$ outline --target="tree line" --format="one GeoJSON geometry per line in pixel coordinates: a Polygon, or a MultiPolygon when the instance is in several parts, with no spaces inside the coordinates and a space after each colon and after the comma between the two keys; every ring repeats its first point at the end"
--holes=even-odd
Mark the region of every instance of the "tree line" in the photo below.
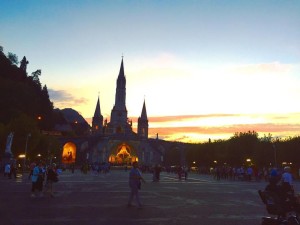
{"type": "Polygon", "coordinates": [[[271,134],[260,137],[256,131],[249,131],[247,132],[237,132],[227,140],[218,140],[213,142],[209,141],[205,143],[197,144],[190,144],[186,146],[186,157],[188,165],[193,165],[211,167],[227,165],[231,166],[254,165],[260,168],[274,166],[281,167],[288,164],[295,168],[300,168],[300,136],[284,138],[273,138],[271,134]]]}

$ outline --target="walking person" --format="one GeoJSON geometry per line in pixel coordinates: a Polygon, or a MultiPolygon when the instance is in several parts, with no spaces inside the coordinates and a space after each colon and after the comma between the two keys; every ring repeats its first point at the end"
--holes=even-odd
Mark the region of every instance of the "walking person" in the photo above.
{"type": "Polygon", "coordinates": [[[30,164],[30,172],[28,178],[29,179],[31,179],[32,173],[33,175],[33,170],[36,165],[36,163],[34,162],[30,164]]]}
{"type": "Polygon", "coordinates": [[[160,165],[156,164],[153,171],[153,182],[158,182],[160,179],[161,168],[160,165]]]}
{"type": "Polygon", "coordinates": [[[32,176],[31,177],[32,182],[31,197],[36,197],[35,193],[37,189],[39,193],[39,196],[42,196],[43,180],[44,180],[42,168],[42,163],[40,162],[39,164],[34,167],[32,176]]]}
{"type": "Polygon", "coordinates": [[[183,168],[185,180],[187,180],[188,176],[188,174],[189,170],[187,166],[183,166],[185,167],[183,168]]]}
{"type": "Polygon", "coordinates": [[[177,173],[179,181],[180,180],[182,179],[182,174],[183,170],[181,166],[178,166],[177,169],[177,173]]]}
{"type": "Polygon", "coordinates": [[[10,165],[10,170],[9,177],[11,180],[12,175],[15,179],[17,177],[16,174],[16,168],[15,163],[12,162],[10,165]]]}
{"type": "Polygon", "coordinates": [[[9,163],[8,162],[5,166],[4,175],[4,177],[8,176],[9,179],[11,172],[11,167],[9,163]]]}
{"type": "Polygon", "coordinates": [[[31,197],[36,197],[35,192],[37,189],[37,183],[39,172],[39,167],[35,164],[33,164],[34,168],[33,167],[31,178],[32,184],[31,193],[31,197]]]}
{"type": "Polygon", "coordinates": [[[253,170],[251,166],[249,166],[246,171],[247,175],[247,180],[250,181],[251,181],[253,174],[253,170]]]}
{"type": "Polygon", "coordinates": [[[50,196],[50,197],[54,197],[53,187],[53,183],[59,182],[58,181],[58,174],[56,170],[56,165],[54,162],[52,165],[48,167],[47,171],[46,188],[45,192],[49,192],[50,196]]]}
{"type": "Polygon", "coordinates": [[[290,171],[291,171],[291,168],[289,166],[285,166],[287,167],[284,167],[284,174],[283,172],[281,180],[282,184],[282,189],[284,193],[289,193],[294,194],[294,190],[292,182],[293,180],[292,175],[290,171]]]}
{"type": "Polygon", "coordinates": [[[132,165],[132,169],[130,170],[129,177],[129,186],[131,190],[129,197],[128,203],[128,207],[131,207],[133,199],[135,196],[138,207],[139,208],[143,207],[142,206],[141,201],[140,203],[139,191],[141,188],[141,182],[142,180],[145,184],[145,181],[142,176],[141,173],[138,168],[138,162],[134,161],[132,165]]]}

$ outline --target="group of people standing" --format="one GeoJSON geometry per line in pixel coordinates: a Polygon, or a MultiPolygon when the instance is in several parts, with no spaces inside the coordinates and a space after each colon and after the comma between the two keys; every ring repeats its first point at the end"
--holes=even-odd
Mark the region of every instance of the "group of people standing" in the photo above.
{"type": "Polygon", "coordinates": [[[31,197],[43,196],[43,192],[44,182],[45,180],[45,193],[49,193],[50,197],[54,197],[53,188],[53,183],[57,182],[58,180],[58,175],[56,167],[56,164],[54,163],[46,168],[41,161],[37,164],[33,163],[31,167],[32,168],[30,173],[29,178],[32,182],[31,193],[31,197]]]}
{"type": "Polygon", "coordinates": [[[278,173],[277,168],[273,168],[270,174],[269,184],[265,187],[265,191],[271,192],[272,193],[276,195],[278,200],[279,200],[283,207],[287,209],[287,208],[296,210],[299,214],[300,210],[300,207],[299,196],[295,194],[295,191],[293,185],[293,178],[291,173],[291,169],[289,166],[285,166],[282,174],[278,173]]]}

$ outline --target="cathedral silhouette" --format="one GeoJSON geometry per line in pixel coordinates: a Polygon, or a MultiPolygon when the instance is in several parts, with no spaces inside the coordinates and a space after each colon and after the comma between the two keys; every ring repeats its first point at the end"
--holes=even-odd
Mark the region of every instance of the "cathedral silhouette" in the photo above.
{"type": "Polygon", "coordinates": [[[138,119],[138,124],[137,133],[134,132],[132,128],[132,120],[128,120],[128,113],[126,107],[126,79],[124,71],[124,67],[123,58],[122,59],[120,69],[116,84],[115,103],[111,112],[111,116],[109,123],[106,118],[104,122],[101,113],[99,96],[98,99],[92,123],[92,133],[96,143],[92,146],[90,155],[92,162],[105,162],[107,161],[113,164],[130,164],[135,161],[140,161],[147,164],[153,163],[157,163],[161,157],[161,153],[150,146],[148,139],[148,131],[149,125],[147,116],[145,100],[144,101],[141,115],[138,119]]]}
{"type": "Polygon", "coordinates": [[[92,121],[92,126],[91,135],[86,137],[78,138],[61,139],[63,150],[62,158],[64,163],[76,163],[80,164],[86,162],[91,164],[98,163],[109,163],[112,165],[129,165],[136,161],[145,166],[152,166],[156,164],[161,164],[161,165],[174,163],[179,164],[184,164],[183,144],[158,140],[158,133],[156,139],[148,138],[149,123],[147,115],[145,99],[142,106],[141,115],[138,119],[137,124],[137,133],[132,130],[132,120],[128,120],[128,113],[126,107],[126,77],[124,71],[123,57],[122,59],[120,69],[117,79],[116,86],[115,103],[111,111],[110,121],[104,120],[101,113],[100,100],[99,95],[97,101],[94,115],[92,121]]]}

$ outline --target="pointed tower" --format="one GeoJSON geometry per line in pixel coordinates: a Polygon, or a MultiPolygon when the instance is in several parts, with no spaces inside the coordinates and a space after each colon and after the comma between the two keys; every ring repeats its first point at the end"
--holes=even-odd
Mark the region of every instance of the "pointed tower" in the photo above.
{"type": "Polygon", "coordinates": [[[138,128],[137,133],[139,137],[143,138],[148,139],[148,127],[149,127],[147,115],[146,109],[145,100],[144,101],[141,115],[138,119],[138,128]]]}
{"type": "Polygon", "coordinates": [[[124,72],[123,59],[122,57],[121,65],[119,73],[117,80],[116,92],[115,97],[115,104],[111,112],[111,116],[110,125],[115,128],[113,133],[123,133],[126,128],[128,124],[127,122],[128,118],[127,119],[126,99],[126,80],[124,72]]]}
{"type": "Polygon", "coordinates": [[[98,99],[95,111],[94,116],[92,120],[92,133],[102,133],[103,127],[103,116],[101,115],[100,102],[99,97],[98,95],[98,99]]]}

